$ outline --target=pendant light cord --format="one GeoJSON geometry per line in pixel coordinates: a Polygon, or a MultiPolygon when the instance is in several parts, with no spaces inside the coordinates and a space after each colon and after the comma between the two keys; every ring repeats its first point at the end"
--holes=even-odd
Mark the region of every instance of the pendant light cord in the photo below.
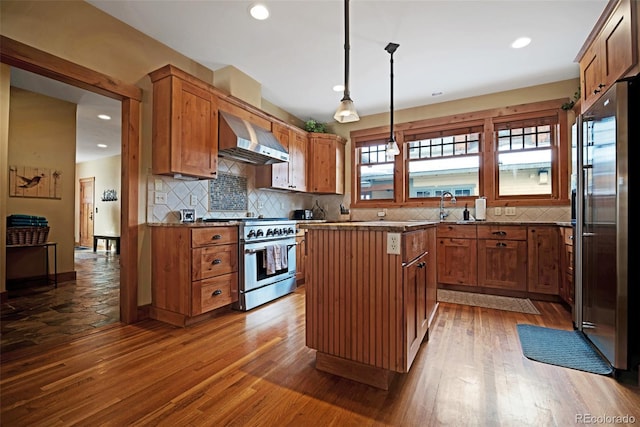
{"type": "Polygon", "coordinates": [[[350,99],[349,82],[349,53],[350,49],[349,34],[349,0],[345,0],[345,42],[344,46],[345,56],[345,77],[344,81],[345,85],[344,90],[344,95],[343,99],[350,99]]]}

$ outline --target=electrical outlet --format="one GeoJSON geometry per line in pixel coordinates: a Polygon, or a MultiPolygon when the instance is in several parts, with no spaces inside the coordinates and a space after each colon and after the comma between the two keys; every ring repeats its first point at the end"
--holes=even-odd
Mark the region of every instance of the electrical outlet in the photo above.
{"type": "Polygon", "coordinates": [[[399,233],[387,233],[387,254],[393,254],[400,255],[400,246],[401,234],[399,233]]]}
{"type": "Polygon", "coordinates": [[[495,207],[494,210],[494,214],[495,216],[499,216],[502,215],[502,211],[501,207],[495,207]]]}
{"type": "Polygon", "coordinates": [[[377,211],[377,216],[381,218],[385,217],[386,216],[386,212],[384,211],[379,211],[378,213],[377,211]]]}
{"type": "Polygon", "coordinates": [[[167,193],[161,192],[155,192],[155,204],[166,204],[167,202],[167,193]]]}
{"type": "Polygon", "coordinates": [[[191,196],[190,194],[190,205],[192,206],[196,206],[198,202],[198,197],[196,195],[192,194],[191,196]]]}
{"type": "Polygon", "coordinates": [[[154,187],[155,191],[162,191],[163,189],[163,181],[160,179],[155,179],[154,183],[154,187]]]}
{"type": "Polygon", "coordinates": [[[258,202],[258,209],[260,210],[264,209],[264,203],[262,202],[258,202]]]}
{"type": "Polygon", "coordinates": [[[516,208],[514,207],[505,207],[505,215],[510,216],[515,216],[516,214],[516,208]]]}

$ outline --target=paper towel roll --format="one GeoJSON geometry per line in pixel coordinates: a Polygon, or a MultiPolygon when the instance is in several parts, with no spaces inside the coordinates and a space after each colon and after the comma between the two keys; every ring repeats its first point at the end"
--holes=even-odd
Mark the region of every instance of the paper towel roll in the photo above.
{"type": "Polygon", "coordinates": [[[476,220],[486,220],[486,199],[484,198],[479,198],[475,200],[475,216],[476,220]]]}

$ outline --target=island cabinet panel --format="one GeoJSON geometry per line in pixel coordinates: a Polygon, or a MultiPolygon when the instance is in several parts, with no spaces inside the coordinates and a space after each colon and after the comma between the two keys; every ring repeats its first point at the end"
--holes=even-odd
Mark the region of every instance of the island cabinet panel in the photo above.
{"type": "Polygon", "coordinates": [[[435,268],[429,260],[434,255],[428,251],[435,249],[435,228],[402,233],[401,254],[387,254],[387,230],[372,226],[372,229],[332,229],[312,228],[307,231],[306,318],[306,344],[317,351],[317,368],[381,388],[387,388],[394,372],[408,372],[437,309],[435,268]],[[422,247],[423,251],[415,256],[408,255],[406,248],[422,247]],[[402,261],[410,258],[408,263],[402,261]]]}

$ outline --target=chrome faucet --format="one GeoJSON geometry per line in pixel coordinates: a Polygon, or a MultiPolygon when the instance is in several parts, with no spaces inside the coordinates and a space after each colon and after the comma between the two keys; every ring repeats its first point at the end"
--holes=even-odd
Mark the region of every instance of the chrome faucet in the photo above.
{"type": "Polygon", "coordinates": [[[444,207],[444,199],[447,195],[451,197],[451,203],[454,204],[456,203],[456,199],[454,195],[450,192],[449,191],[445,191],[441,193],[440,202],[440,220],[442,221],[450,214],[447,212],[445,212],[444,207]]]}

